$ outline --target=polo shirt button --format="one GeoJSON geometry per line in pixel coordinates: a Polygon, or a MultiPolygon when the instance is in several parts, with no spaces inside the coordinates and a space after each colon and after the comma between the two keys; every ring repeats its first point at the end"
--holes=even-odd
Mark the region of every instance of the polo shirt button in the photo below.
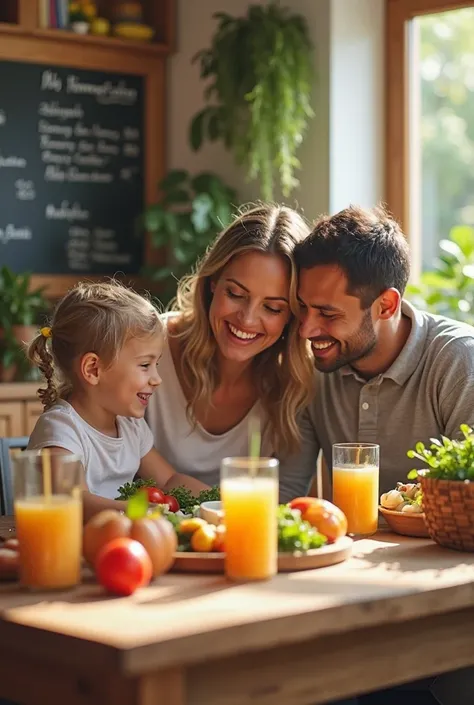
{"type": "Polygon", "coordinates": [[[366,402],[365,401],[362,405],[362,409],[365,410],[369,409],[369,404],[366,402]]]}

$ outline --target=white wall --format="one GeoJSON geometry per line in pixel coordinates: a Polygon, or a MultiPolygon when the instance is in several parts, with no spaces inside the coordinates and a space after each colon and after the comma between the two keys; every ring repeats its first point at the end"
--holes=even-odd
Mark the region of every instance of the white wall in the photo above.
{"type": "Polygon", "coordinates": [[[345,207],[351,202],[370,207],[384,198],[384,0],[331,0],[330,38],[330,190],[329,210],[334,213],[345,207]]]}
{"type": "MultiPolygon", "coordinates": [[[[309,219],[313,219],[323,212],[334,211],[354,201],[369,205],[382,198],[383,150],[383,0],[287,0],[288,6],[306,16],[314,46],[315,78],[313,105],[316,115],[312,121],[299,156],[301,160],[300,187],[287,202],[303,209],[309,219]]],[[[242,202],[259,198],[258,184],[246,183],[245,175],[220,144],[207,144],[196,154],[188,145],[188,129],[191,118],[203,105],[203,83],[199,77],[198,66],[191,63],[192,56],[199,50],[208,46],[216,24],[211,15],[220,9],[235,15],[246,13],[247,0],[178,0],[177,37],[177,53],[169,60],[168,81],[168,168],[185,168],[191,171],[212,170],[237,189],[242,202]]]]}

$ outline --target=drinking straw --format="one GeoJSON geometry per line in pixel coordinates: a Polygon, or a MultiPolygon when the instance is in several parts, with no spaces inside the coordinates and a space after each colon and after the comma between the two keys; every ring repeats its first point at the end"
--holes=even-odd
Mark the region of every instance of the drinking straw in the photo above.
{"type": "Polygon", "coordinates": [[[254,415],[249,418],[249,446],[250,468],[250,473],[253,478],[257,475],[258,461],[260,457],[261,445],[261,434],[260,421],[258,416],[254,415]]]}
{"type": "Polygon", "coordinates": [[[42,452],[43,479],[43,488],[44,496],[46,501],[50,501],[52,493],[51,463],[50,452],[49,448],[45,448],[42,452]]]}

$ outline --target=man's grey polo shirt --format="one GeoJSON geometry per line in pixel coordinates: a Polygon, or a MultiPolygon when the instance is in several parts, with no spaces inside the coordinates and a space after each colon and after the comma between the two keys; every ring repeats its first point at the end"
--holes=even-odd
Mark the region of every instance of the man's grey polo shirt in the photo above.
{"type": "Polygon", "coordinates": [[[282,462],[280,492],[283,501],[306,492],[314,474],[318,455],[321,447],[328,467],[332,467],[332,444],[339,442],[371,442],[380,444],[380,492],[394,488],[397,481],[405,481],[407,474],[416,462],[407,457],[406,452],[419,441],[426,443],[433,437],[458,435],[460,424],[466,423],[474,427],[474,328],[449,319],[417,310],[404,300],[401,311],[412,320],[411,332],[399,356],[386,372],[368,381],[363,379],[349,366],[332,373],[316,373],[316,395],[301,421],[302,437],[301,452],[296,456],[282,462]]]}

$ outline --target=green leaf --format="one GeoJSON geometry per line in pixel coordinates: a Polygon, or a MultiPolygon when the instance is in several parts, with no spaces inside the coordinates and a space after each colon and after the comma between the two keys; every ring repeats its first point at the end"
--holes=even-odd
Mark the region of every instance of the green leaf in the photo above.
{"type": "Polygon", "coordinates": [[[204,127],[204,121],[207,117],[208,109],[204,108],[193,117],[190,127],[189,136],[190,145],[193,151],[198,151],[201,146],[203,141],[204,127]]]}
{"type": "Polygon", "coordinates": [[[164,191],[168,191],[175,188],[182,186],[186,182],[188,178],[188,172],[184,170],[172,170],[168,172],[168,173],[160,183],[160,190],[164,191]]]}
{"type": "Polygon", "coordinates": [[[418,479],[418,471],[415,469],[411,469],[407,475],[407,479],[411,479],[415,480],[418,479]]]}
{"type": "Polygon", "coordinates": [[[191,179],[191,185],[195,192],[198,194],[214,192],[216,188],[218,189],[220,185],[220,182],[217,176],[209,172],[202,172],[191,179]]]}
{"type": "Polygon", "coordinates": [[[474,253],[474,228],[466,225],[459,225],[450,229],[449,238],[458,245],[461,251],[466,258],[470,258],[474,253]]]}
{"type": "Polygon", "coordinates": [[[191,220],[197,232],[200,233],[204,232],[210,228],[210,219],[209,214],[213,206],[212,200],[208,194],[203,193],[196,196],[193,202],[193,208],[191,216],[191,220]]]}
{"type": "Polygon", "coordinates": [[[461,248],[455,242],[448,240],[444,239],[440,241],[439,246],[442,251],[453,257],[458,261],[461,262],[463,258],[463,254],[461,248]]]}
{"type": "Polygon", "coordinates": [[[147,513],[149,505],[148,496],[147,491],[141,489],[129,499],[127,503],[126,509],[126,513],[127,517],[133,520],[139,519],[145,517],[147,513]]]}
{"type": "Polygon", "coordinates": [[[211,142],[213,142],[220,138],[221,134],[219,114],[214,111],[209,117],[208,121],[207,130],[208,137],[211,142]]]}
{"type": "Polygon", "coordinates": [[[175,245],[173,248],[173,253],[177,261],[183,264],[186,264],[189,260],[189,256],[185,249],[184,249],[179,245],[175,245]]]}
{"type": "Polygon", "coordinates": [[[184,189],[180,188],[176,188],[176,189],[169,191],[165,196],[163,200],[163,205],[167,207],[171,205],[178,204],[189,203],[190,197],[188,191],[184,189]]]}
{"type": "Polygon", "coordinates": [[[178,233],[179,229],[179,220],[178,216],[170,211],[165,210],[163,214],[163,223],[166,230],[170,236],[172,236],[177,233],[178,233]]]}
{"type": "Polygon", "coordinates": [[[164,246],[168,243],[169,239],[169,235],[167,231],[163,228],[151,233],[152,244],[155,248],[159,248],[164,246]]]}
{"type": "Polygon", "coordinates": [[[144,212],[143,216],[143,220],[145,229],[149,232],[157,232],[163,225],[164,216],[164,212],[162,207],[158,205],[152,205],[144,212]]]}
{"type": "Polygon", "coordinates": [[[470,279],[474,279],[474,264],[472,264],[464,266],[462,271],[464,276],[470,279]]]}
{"type": "Polygon", "coordinates": [[[185,242],[187,243],[191,243],[195,240],[193,233],[185,229],[181,229],[179,233],[180,238],[185,242]]]}

